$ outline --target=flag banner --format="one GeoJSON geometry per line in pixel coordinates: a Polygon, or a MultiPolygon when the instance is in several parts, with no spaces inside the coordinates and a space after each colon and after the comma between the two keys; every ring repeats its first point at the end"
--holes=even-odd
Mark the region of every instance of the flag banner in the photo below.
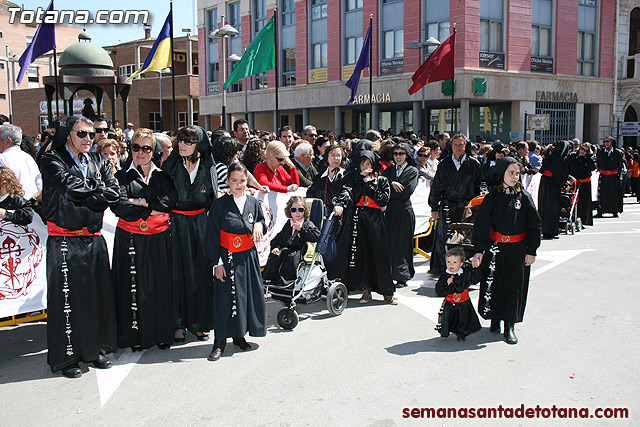
{"type": "Polygon", "coordinates": [[[128,81],[143,73],[151,71],[156,71],[171,67],[172,65],[171,39],[172,29],[172,12],[170,11],[158,36],[142,67],[132,74],[127,80],[128,81]]]}
{"type": "Polygon", "coordinates": [[[412,95],[428,83],[440,81],[454,78],[454,66],[455,38],[456,34],[455,32],[431,54],[416,71],[412,77],[413,83],[407,92],[412,95]]]}
{"type": "Polygon", "coordinates": [[[348,105],[353,102],[356,96],[362,70],[369,67],[370,45],[372,22],[370,21],[369,27],[363,42],[362,48],[358,60],[351,76],[344,85],[351,89],[351,94],[347,104],[348,105]]]}
{"type": "MultiPolygon", "coordinates": [[[[28,46],[19,59],[20,69],[17,78],[17,83],[20,84],[29,67],[37,58],[50,51],[56,48],[55,33],[55,24],[51,23],[47,23],[43,20],[39,27],[38,27],[30,45],[28,46]]],[[[54,1],[52,0],[45,12],[45,18],[47,13],[54,10],[54,1]]]]}
{"type": "Polygon", "coordinates": [[[251,43],[246,49],[241,59],[235,66],[233,70],[223,85],[223,90],[225,90],[231,85],[246,77],[252,76],[275,68],[276,64],[275,37],[275,16],[268,21],[260,32],[256,36],[251,43]]]}

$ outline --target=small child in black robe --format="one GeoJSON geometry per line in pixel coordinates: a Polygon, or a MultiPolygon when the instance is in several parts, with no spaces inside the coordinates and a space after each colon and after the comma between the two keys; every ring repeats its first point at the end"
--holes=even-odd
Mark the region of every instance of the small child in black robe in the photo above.
{"type": "Polygon", "coordinates": [[[22,188],[21,184],[13,172],[7,167],[2,166],[0,169],[0,220],[7,221],[17,225],[27,225],[31,223],[33,219],[34,212],[29,203],[23,196],[24,192],[22,188]]]}
{"type": "Polygon", "coordinates": [[[459,248],[451,248],[445,255],[447,268],[446,272],[442,273],[436,284],[437,295],[445,298],[439,313],[438,324],[435,329],[439,331],[442,337],[448,337],[451,332],[456,334],[458,339],[464,341],[466,336],[481,329],[479,319],[469,298],[468,288],[473,279],[473,273],[469,267],[463,268],[465,256],[464,251],[459,248]]]}
{"type": "Polygon", "coordinates": [[[270,242],[272,249],[263,273],[264,279],[272,284],[286,284],[296,280],[297,274],[297,268],[303,255],[302,251],[305,247],[307,242],[312,243],[318,242],[320,235],[318,228],[309,220],[310,212],[303,197],[294,196],[289,199],[285,208],[285,215],[289,220],[284,225],[281,231],[270,242]]]}

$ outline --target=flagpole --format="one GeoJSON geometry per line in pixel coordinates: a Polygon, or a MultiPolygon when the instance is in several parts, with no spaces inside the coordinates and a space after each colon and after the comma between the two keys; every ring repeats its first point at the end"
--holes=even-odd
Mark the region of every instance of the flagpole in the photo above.
{"type": "Polygon", "coordinates": [[[278,134],[280,126],[279,105],[278,95],[279,93],[278,89],[279,87],[279,59],[278,36],[277,5],[274,8],[274,32],[275,54],[275,129],[274,131],[278,134]]]}
{"type": "MultiPolygon", "coordinates": [[[[453,137],[454,131],[454,105],[455,83],[455,42],[453,47],[454,63],[454,71],[452,79],[451,98],[451,133],[450,137],[453,137]]],[[[456,31],[456,23],[454,23],[453,26],[453,32],[455,35],[456,31]]]]}
{"type": "MultiPolygon", "coordinates": [[[[59,107],[58,79],[57,57],[57,51],[55,47],[54,47],[53,51],[54,73],[55,86],[56,100],[56,116],[58,117],[60,116],[59,107]]],[[[53,122],[48,125],[53,126],[53,122]]]]}
{"type": "MultiPolygon", "coordinates": [[[[175,85],[175,70],[173,58],[174,47],[173,28],[173,0],[170,0],[170,13],[171,17],[170,22],[170,51],[171,67],[172,89],[172,104],[173,126],[173,130],[177,132],[176,113],[175,85]]],[[[159,101],[162,102],[162,100],[159,101]]]]}
{"type": "MultiPolygon", "coordinates": [[[[369,85],[369,110],[370,114],[369,129],[373,129],[373,103],[372,105],[373,98],[372,81],[373,77],[372,72],[373,58],[372,53],[373,51],[372,40],[370,40],[369,53],[369,72],[370,76],[369,85]]],[[[370,14],[370,27],[373,31],[372,22],[373,18],[373,14],[370,14]]],[[[371,39],[374,37],[372,33],[371,39]]]]}

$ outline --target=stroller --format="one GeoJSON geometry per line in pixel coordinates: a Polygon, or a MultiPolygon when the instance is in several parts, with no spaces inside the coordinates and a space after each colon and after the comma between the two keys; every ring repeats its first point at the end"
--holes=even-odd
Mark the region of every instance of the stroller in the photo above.
{"type": "Polygon", "coordinates": [[[573,234],[582,230],[582,222],[577,213],[577,206],[580,181],[575,179],[573,180],[568,180],[561,189],[561,206],[559,222],[559,227],[564,230],[565,234],[573,234]]]}
{"type": "Polygon", "coordinates": [[[282,328],[291,330],[295,328],[299,321],[299,317],[295,309],[297,304],[310,304],[318,301],[324,297],[330,314],[334,316],[340,315],[346,307],[348,299],[348,292],[346,287],[342,282],[329,280],[323,258],[329,252],[331,242],[330,238],[333,231],[333,214],[323,221],[324,207],[322,201],[315,199],[309,199],[306,204],[310,206],[311,218],[319,218],[316,224],[321,230],[320,238],[318,243],[307,243],[300,262],[298,266],[297,277],[293,282],[282,285],[276,285],[266,284],[266,294],[284,303],[285,307],[279,310],[277,316],[277,322],[282,328]]]}
{"type": "Polygon", "coordinates": [[[472,258],[475,252],[472,239],[472,234],[474,225],[474,221],[480,206],[485,196],[477,196],[470,201],[465,208],[462,222],[450,223],[447,241],[445,245],[447,251],[453,247],[460,247],[464,250],[466,259],[472,258]]]}

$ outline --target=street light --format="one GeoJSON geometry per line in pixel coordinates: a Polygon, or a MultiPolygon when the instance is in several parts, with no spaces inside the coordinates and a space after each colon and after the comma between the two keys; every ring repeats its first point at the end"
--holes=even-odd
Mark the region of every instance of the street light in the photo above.
{"type": "MultiPolygon", "coordinates": [[[[209,38],[217,39],[221,39],[222,49],[223,67],[223,71],[222,84],[224,85],[226,78],[226,65],[227,57],[226,59],[225,40],[227,37],[239,34],[238,30],[228,24],[224,24],[221,28],[216,29],[209,33],[209,38]]],[[[222,108],[222,122],[225,129],[230,128],[227,126],[226,107],[226,90],[223,89],[222,108]]],[[[221,22],[224,23],[224,16],[221,16],[221,22]]]]}
{"type": "MultiPolygon", "coordinates": [[[[245,120],[249,121],[248,120],[248,94],[247,89],[248,91],[247,77],[245,77],[244,82],[245,104],[245,120]]],[[[226,59],[229,61],[233,63],[237,63],[238,62],[242,59],[242,57],[237,55],[238,54],[232,54],[226,59]]],[[[245,50],[246,52],[246,47],[245,50]]]]}
{"type": "Polygon", "coordinates": [[[168,68],[164,68],[166,69],[157,70],[157,71],[159,75],[159,93],[160,103],[159,101],[160,107],[160,127],[159,131],[163,130],[164,123],[163,118],[163,105],[162,84],[162,74],[170,74],[172,69],[168,68]]]}
{"type": "MultiPolygon", "coordinates": [[[[425,42],[414,41],[407,46],[407,49],[421,49],[421,58],[423,58],[422,49],[428,47],[438,46],[442,43],[434,37],[429,37],[425,42]]],[[[425,86],[423,86],[421,90],[422,102],[421,101],[422,114],[424,117],[425,103],[425,86]]],[[[421,120],[421,129],[424,135],[425,124],[426,120],[421,120]]]]}
{"type": "Polygon", "coordinates": [[[9,107],[9,122],[13,124],[13,115],[11,87],[13,82],[14,90],[15,88],[15,64],[20,60],[11,51],[10,53],[8,46],[6,46],[6,56],[0,58],[1,61],[6,61],[7,77],[7,82],[8,88],[7,99],[9,107]],[[9,63],[11,63],[11,75],[9,68],[9,63]]]}

